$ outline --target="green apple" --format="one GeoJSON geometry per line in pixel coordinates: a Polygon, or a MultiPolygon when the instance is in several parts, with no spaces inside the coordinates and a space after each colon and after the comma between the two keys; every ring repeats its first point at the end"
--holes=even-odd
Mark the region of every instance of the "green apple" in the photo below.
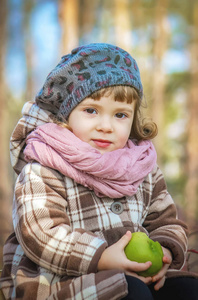
{"type": "Polygon", "coordinates": [[[126,255],[129,260],[138,262],[139,263],[143,263],[149,261],[153,262],[152,263],[152,264],[147,270],[139,272],[138,275],[145,276],[143,277],[153,276],[159,272],[163,265],[163,251],[161,246],[159,242],[155,242],[148,237],[145,233],[141,232],[134,232],[131,239],[127,245],[124,250],[126,255]]]}

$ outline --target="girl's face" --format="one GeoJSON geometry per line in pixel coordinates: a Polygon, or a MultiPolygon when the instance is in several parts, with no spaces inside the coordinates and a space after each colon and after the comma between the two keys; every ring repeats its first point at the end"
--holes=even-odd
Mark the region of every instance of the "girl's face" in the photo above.
{"type": "Polygon", "coordinates": [[[95,100],[90,97],[85,98],[81,103],[74,108],[69,116],[68,124],[74,134],[80,139],[100,151],[101,154],[123,148],[125,146],[130,134],[133,121],[136,102],[135,100],[131,103],[115,101],[113,96],[111,94],[102,96],[99,101],[95,100]]]}

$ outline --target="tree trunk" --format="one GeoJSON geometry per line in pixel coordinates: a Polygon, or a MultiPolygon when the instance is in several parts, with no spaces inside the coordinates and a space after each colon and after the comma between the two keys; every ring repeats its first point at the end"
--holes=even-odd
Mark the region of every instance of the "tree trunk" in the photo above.
{"type": "Polygon", "coordinates": [[[7,137],[8,131],[8,117],[6,103],[8,101],[7,96],[7,91],[5,82],[4,77],[4,68],[5,58],[7,39],[7,0],[1,0],[0,19],[0,72],[0,155],[0,216],[0,270],[2,266],[2,249],[3,245],[11,230],[11,210],[12,212],[11,203],[12,203],[11,196],[12,186],[9,182],[8,168],[9,154],[9,138],[7,137]]]}
{"type": "Polygon", "coordinates": [[[120,47],[129,52],[131,52],[132,46],[132,30],[130,20],[129,0],[115,0],[114,3],[114,19],[115,35],[115,39],[116,45],[120,47]]]}
{"type": "Polygon", "coordinates": [[[197,219],[198,217],[198,139],[197,135],[198,131],[198,17],[198,4],[195,0],[192,8],[193,20],[193,30],[192,41],[190,46],[191,62],[191,83],[189,96],[188,103],[188,108],[189,118],[187,132],[187,175],[186,194],[185,192],[186,200],[186,210],[188,221],[189,226],[192,227],[197,219]]]}
{"type": "MultiPolygon", "coordinates": [[[[79,19],[79,35],[84,44],[88,44],[90,41],[92,33],[93,35],[93,30],[96,23],[97,23],[100,0],[82,0],[80,1],[79,2],[79,12],[80,10],[79,19]]],[[[94,40],[97,42],[97,39],[94,40]]]]}
{"type": "Polygon", "coordinates": [[[71,50],[79,45],[79,1],[77,0],[59,0],[59,16],[60,22],[62,29],[61,54],[66,54],[70,52],[71,50]]]}
{"type": "Polygon", "coordinates": [[[155,144],[158,155],[158,161],[159,165],[161,165],[163,154],[165,148],[164,141],[164,100],[165,102],[164,96],[165,92],[166,78],[164,70],[163,71],[162,61],[164,54],[167,49],[167,46],[169,34],[169,30],[167,18],[167,12],[168,0],[159,0],[156,4],[155,21],[155,25],[153,53],[154,59],[153,68],[152,73],[153,71],[153,76],[152,81],[153,79],[152,96],[153,101],[152,104],[152,115],[153,121],[157,124],[159,132],[158,136],[155,139],[155,144]]]}
{"type": "Polygon", "coordinates": [[[30,1],[24,1],[23,7],[24,15],[23,29],[25,42],[25,49],[26,65],[27,73],[26,84],[25,97],[26,101],[32,100],[34,95],[33,73],[33,47],[31,35],[30,20],[32,10],[34,5],[32,0],[28,0],[30,1]]]}

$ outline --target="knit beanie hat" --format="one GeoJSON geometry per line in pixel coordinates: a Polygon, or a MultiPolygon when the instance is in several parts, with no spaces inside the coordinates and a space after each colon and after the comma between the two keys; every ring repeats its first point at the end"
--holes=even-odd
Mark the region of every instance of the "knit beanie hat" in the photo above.
{"type": "Polygon", "coordinates": [[[37,95],[35,100],[38,106],[53,113],[62,119],[66,120],[73,109],[84,99],[89,96],[94,92],[105,87],[120,85],[127,85],[135,88],[140,98],[143,96],[143,90],[139,70],[136,61],[124,50],[116,46],[104,43],[94,43],[76,48],[70,54],[63,56],[59,63],[48,76],[43,87],[37,95]]]}

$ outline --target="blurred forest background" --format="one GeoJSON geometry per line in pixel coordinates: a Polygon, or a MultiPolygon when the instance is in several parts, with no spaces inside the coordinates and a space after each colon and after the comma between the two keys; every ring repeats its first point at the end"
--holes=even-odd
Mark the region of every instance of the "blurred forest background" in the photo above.
{"type": "Polygon", "coordinates": [[[154,141],[158,154],[158,163],[164,173],[169,190],[179,209],[179,214],[189,225],[191,232],[197,232],[198,208],[198,65],[198,0],[70,0],[1,0],[0,13],[0,154],[0,269],[2,265],[2,246],[8,236],[12,231],[12,223],[11,219],[13,190],[16,177],[10,165],[9,150],[9,139],[12,131],[21,115],[22,106],[26,101],[34,99],[35,95],[41,87],[47,75],[60,60],[60,56],[67,53],[76,46],[93,42],[106,42],[118,45],[131,53],[137,61],[141,72],[145,97],[148,107],[144,112],[158,124],[159,133],[154,141]]]}

